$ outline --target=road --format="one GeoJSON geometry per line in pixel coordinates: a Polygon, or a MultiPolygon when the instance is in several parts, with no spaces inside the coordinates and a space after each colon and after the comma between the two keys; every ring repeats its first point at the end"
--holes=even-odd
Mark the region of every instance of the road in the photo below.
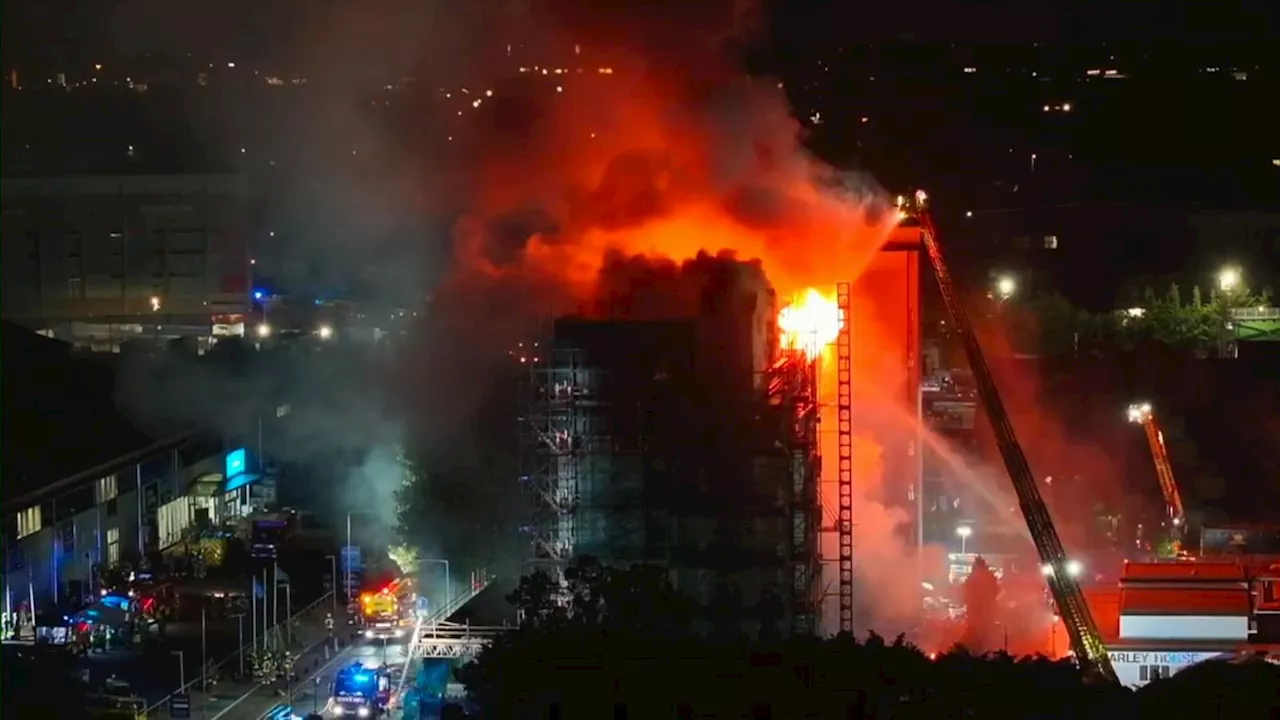
{"type": "MultiPolygon", "coordinates": [[[[321,653],[312,657],[320,662],[308,662],[304,659],[299,664],[299,681],[292,691],[292,703],[295,714],[303,716],[312,712],[321,712],[326,717],[336,717],[325,711],[330,697],[331,686],[339,669],[357,661],[368,664],[388,663],[393,669],[393,684],[398,682],[400,669],[404,663],[407,646],[403,641],[384,644],[381,640],[373,641],[362,640],[348,646],[325,662],[321,653]]],[[[289,696],[277,694],[267,689],[262,689],[224,713],[210,716],[211,720],[259,720],[272,708],[279,704],[289,702],[289,696]]]]}
{"type": "MultiPolygon", "coordinates": [[[[220,686],[209,698],[203,715],[192,713],[207,720],[260,720],[268,711],[291,700],[297,714],[301,715],[327,706],[330,688],[337,670],[358,660],[370,664],[385,662],[392,667],[394,685],[399,686],[399,671],[403,667],[407,649],[405,642],[367,641],[359,637],[352,626],[339,626],[342,640],[352,640],[335,652],[326,640],[329,635],[323,629],[324,608],[318,608],[309,623],[295,631],[302,639],[295,667],[300,681],[287,691],[273,686],[220,686]]],[[[482,586],[453,596],[454,608],[441,607],[437,612],[437,616],[451,616],[456,609],[467,604],[482,586]]],[[[199,710],[198,698],[192,697],[192,710],[199,710]]],[[[426,620],[432,623],[442,618],[436,617],[426,620]]],[[[156,717],[168,718],[167,712],[156,717]]]]}
{"type": "MultiPolygon", "coordinates": [[[[215,718],[223,716],[234,709],[259,697],[272,697],[271,690],[251,682],[239,682],[223,679],[210,688],[207,695],[196,690],[190,694],[190,705],[193,717],[215,718]]],[[[293,647],[299,658],[297,667],[303,668],[323,657],[324,643],[330,636],[323,619],[332,608],[329,604],[323,604],[297,619],[293,629],[293,647]]],[[[169,707],[165,705],[148,714],[149,718],[169,719],[169,707]]],[[[233,658],[223,669],[228,672],[235,670],[233,658]]]]}

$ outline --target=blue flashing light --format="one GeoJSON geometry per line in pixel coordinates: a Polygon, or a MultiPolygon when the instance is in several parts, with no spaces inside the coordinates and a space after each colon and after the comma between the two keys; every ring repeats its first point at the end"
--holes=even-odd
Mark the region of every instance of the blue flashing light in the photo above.
{"type": "Polygon", "coordinates": [[[254,290],[253,296],[256,301],[260,301],[264,298],[266,294],[263,290],[254,290]]]}

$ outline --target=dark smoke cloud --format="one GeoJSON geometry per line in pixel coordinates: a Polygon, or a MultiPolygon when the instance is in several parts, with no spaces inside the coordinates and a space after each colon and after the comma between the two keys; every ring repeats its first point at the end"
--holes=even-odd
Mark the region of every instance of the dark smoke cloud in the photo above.
{"type": "MultiPolygon", "coordinates": [[[[153,381],[154,366],[140,363],[125,374],[130,392],[142,388],[159,401],[134,408],[145,417],[227,423],[268,391],[292,399],[299,439],[288,447],[299,459],[318,465],[338,448],[352,451],[344,486],[349,503],[372,508],[389,524],[394,512],[390,499],[402,481],[397,448],[407,442],[424,449],[437,478],[492,501],[468,509],[494,517],[520,501],[511,476],[493,469],[514,448],[482,441],[500,434],[515,413],[491,413],[511,372],[508,350],[538,335],[558,314],[656,319],[693,315],[716,284],[766,282],[788,293],[849,279],[864,268],[888,230],[872,208],[884,195],[869,178],[835,171],[806,153],[780,85],[741,78],[736,31],[751,14],[751,5],[729,2],[583,3],[535,0],[528,4],[384,2],[312,5],[266,57],[284,67],[306,68],[312,99],[303,107],[264,121],[255,108],[226,108],[230,122],[244,123],[302,163],[274,182],[287,201],[271,217],[302,270],[297,275],[320,288],[358,267],[384,298],[428,297],[421,322],[391,369],[364,356],[346,363],[327,354],[293,356],[285,367],[239,374],[179,363],[160,384],[153,381]],[[529,79],[494,84],[495,97],[468,120],[467,133],[445,152],[441,129],[427,112],[412,131],[392,131],[371,116],[369,88],[413,73],[420,87],[456,87],[493,74],[507,39],[527,49],[606,48],[615,71],[607,84],[535,91],[529,79]],[[313,413],[300,414],[296,398],[315,397],[313,413]]],[[[900,519],[885,512],[863,569],[879,585],[905,589],[883,593],[886,605],[898,603],[919,585],[900,572],[909,557],[891,532],[900,519]]],[[[467,529],[485,518],[430,509],[420,523],[437,531],[441,549],[458,538],[482,545],[467,529]]]]}
{"type": "Polygon", "coordinates": [[[771,287],[758,260],[742,261],[732,252],[726,250],[713,255],[702,251],[694,259],[678,262],[665,258],[654,258],[638,255],[628,256],[615,252],[607,255],[599,275],[594,301],[590,308],[590,314],[595,317],[633,320],[678,320],[698,317],[708,309],[711,300],[731,292],[771,287]]]}

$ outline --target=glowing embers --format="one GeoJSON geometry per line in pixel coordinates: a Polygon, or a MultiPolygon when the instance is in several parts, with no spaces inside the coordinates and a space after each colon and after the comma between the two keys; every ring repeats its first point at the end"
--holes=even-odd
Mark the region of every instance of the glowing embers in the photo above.
{"type": "Polygon", "coordinates": [[[825,347],[836,341],[844,321],[839,306],[834,296],[825,295],[815,288],[809,288],[794,298],[791,303],[780,311],[778,318],[782,349],[802,351],[809,359],[817,358],[825,347]]]}

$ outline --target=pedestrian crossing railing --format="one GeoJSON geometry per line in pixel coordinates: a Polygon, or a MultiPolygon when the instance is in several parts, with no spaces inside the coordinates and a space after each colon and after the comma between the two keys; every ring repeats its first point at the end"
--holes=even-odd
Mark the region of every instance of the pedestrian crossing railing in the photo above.
{"type": "Polygon", "coordinates": [[[470,587],[463,592],[453,597],[442,607],[427,615],[419,617],[414,629],[403,667],[401,669],[397,694],[402,693],[409,675],[410,664],[416,659],[423,657],[447,657],[449,656],[426,655],[421,653],[438,648],[428,645],[431,636],[443,627],[458,627],[445,622],[452,616],[488,587],[496,579],[484,570],[473,572],[470,587]]]}
{"type": "Polygon", "coordinates": [[[410,657],[423,658],[468,658],[477,656],[486,645],[509,628],[500,626],[473,626],[441,623],[424,631],[411,650],[410,657]]]}

